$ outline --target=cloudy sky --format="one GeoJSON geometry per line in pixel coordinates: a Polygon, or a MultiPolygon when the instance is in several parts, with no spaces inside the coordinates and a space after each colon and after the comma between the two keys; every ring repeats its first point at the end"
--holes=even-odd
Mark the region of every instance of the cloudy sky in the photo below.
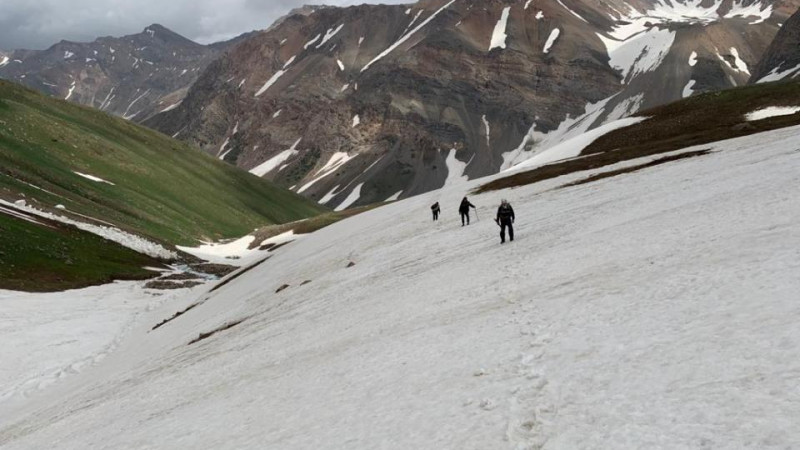
{"type": "Polygon", "coordinates": [[[226,39],[251,30],[267,28],[273,21],[293,8],[308,4],[348,5],[366,3],[414,3],[412,0],[180,0],[0,0],[0,49],[9,50],[21,48],[38,49],[45,48],[63,39],[75,41],[91,41],[100,36],[118,36],[140,32],[145,27],[153,23],[159,23],[188,38],[204,43],[208,43],[226,39]]]}

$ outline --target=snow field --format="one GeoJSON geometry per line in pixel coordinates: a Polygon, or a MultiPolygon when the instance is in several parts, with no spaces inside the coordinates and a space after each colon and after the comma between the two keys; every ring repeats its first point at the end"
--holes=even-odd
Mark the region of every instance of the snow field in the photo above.
{"type": "Polygon", "coordinates": [[[149,447],[325,449],[392,448],[440,449],[533,448],[785,448],[799,445],[800,397],[796,388],[800,354],[796,323],[800,264],[796,173],[800,166],[800,154],[793,149],[799,127],[703,146],[721,151],[571,188],[552,189],[587,176],[584,172],[533,185],[470,197],[481,218],[468,227],[457,226],[455,209],[461,196],[483,180],[415,197],[368,212],[311,234],[218,290],[197,297],[198,306],[151,334],[141,329],[100,365],[68,380],[20,409],[0,411],[0,446],[10,449],[44,447],[55,441],[62,448],[136,448],[149,447]],[[501,246],[491,216],[502,197],[509,198],[517,213],[517,241],[501,246]],[[198,334],[243,319],[242,323],[189,346],[198,334]],[[428,206],[438,200],[443,206],[442,220],[431,224],[428,206]],[[291,287],[275,294],[282,283],[291,287]]]}

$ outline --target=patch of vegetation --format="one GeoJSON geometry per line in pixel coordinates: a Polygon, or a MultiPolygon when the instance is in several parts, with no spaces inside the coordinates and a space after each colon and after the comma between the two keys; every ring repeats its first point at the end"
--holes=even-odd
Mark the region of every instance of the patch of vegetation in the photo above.
{"type": "Polygon", "coordinates": [[[530,184],[572,173],[594,169],[629,160],[673,151],[800,124],[800,114],[782,116],[751,122],[746,121],[745,115],[753,111],[771,106],[800,106],[800,81],[762,84],[695,96],[667,105],[638,113],[637,115],[650,118],[637,124],[613,131],[597,139],[582,152],[581,157],[551,164],[498,179],[480,186],[475,193],[511,188],[530,184]]]}
{"type": "Polygon", "coordinates": [[[216,329],[209,332],[200,333],[198,337],[189,342],[188,345],[191,345],[198,342],[206,339],[220,332],[225,331],[245,321],[247,319],[241,319],[236,321],[228,323],[216,329]]]}
{"type": "MultiPolygon", "coordinates": [[[[9,82],[0,81],[0,198],[13,201],[23,198],[32,206],[83,221],[115,226],[165,245],[193,245],[199,240],[217,240],[242,236],[266,224],[279,224],[314,216],[327,210],[313,202],[218,160],[198,150],[154,131],[92,109],[53,99],[9,82]],[[109,182],[92,181],[75,173],[88,174],[109,182]]],[[[92,241],[69,227],[59,226],[57,231],[30,223],[19,224],[4,217],[3,250],[2,287],[29,290],[51,290],[81,287],[115,279],[145,278],[152,274],[135,267],[158,263],[128,251],[123,253],[134,256],[126,261],[117,259],[121,251],[101,238],[92,241]],[[50,279],[42,287],[24,281],[25,273],[50,279]],[[98,255],[95,270],[82,265],[83,276],[74,266],[88,263],[87,255],[98,255]],[[103,246],[108,246],[109,258],[101,258],[103,246]],[[49,244],[74,239],[56,248],[49,244]],[[13,263],[14,275],[6,263],[13,263]]]]}
{"type": "Polygon", "coordinates": [[[142,268],[146,266],[162,267],[159,261],[92,234],[73,227],[44,219],[36,219],[46,225],[40,225],[0,213],[0,289],[34,292],[48,292],[97,285],[119,280],[141,280],[155,277],[159,274],[142,268]]]}
{"type": "Polygon", "coordinates": [[[152,326],[151,332],[159,328],[176,319],[181,316],[187,312],[200,305],[200,303],[194,303],[189,306],[183,310],[177,312],[169,318],[165,319],[157,324],[153,328],[152,326]]]}
{"type": "MultiPolygon", "coordinates": [[[[349,209],[337,212],[331,212],[322,214],[311,218],[285,224],[264,227],[258,230],[253,234],[256,238],[251,245],[251,249],[267,239],[291,231],[295,234],[306,234],[311,233],[331,225],[345,219],[362,213],[383,205],[381,204],[374,204],[361,207],[349,209]]],[[[276,250],[276,246],[267,244],[265,249],[276,250]]]]}
{"type": "Polygon", "coordinates": [[[191,246],[198,239],[215,240],[241,236],[260,226],[287,222],[313,216],[324,211],[323,207],[159,133],[92,109],[49,98],[11,83],[0,81],[0,148],[0,195],[11,197],[21,194],[39,201],[44,208],[62,204],[69,210],[110,222],[121,228],[168,243],[191,246]],[[115,184],[96,182],[76,175],[74,171],[96,176],[115,184]]]}
{"type": "Polygon", "coordinates": [[[704,150],[682,153],[665,157],[646,163],[610,171],[600,173],[562,186],[564,188],[586,184],[603,179],[614,177],[619,175],[631,173],[647,168],[675,161],[709,154],[711,150],[707,149],[704,150]]]}

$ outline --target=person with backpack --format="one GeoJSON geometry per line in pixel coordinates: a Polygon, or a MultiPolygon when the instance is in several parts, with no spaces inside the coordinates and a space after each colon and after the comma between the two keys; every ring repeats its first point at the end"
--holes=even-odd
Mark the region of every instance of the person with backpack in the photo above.
{"type": "Polygon", "coordinates": [[[498,209],[495,221],[501,228],[500,234],[501,240],[501,244],[505,242],[505,231],[507,227],[510,241],[514,240],[513,224],[515,220],[515,215],[513,209],[507,200],[503,199],[498,209]]]}
{"type": "Polygon", "coordinates": [[[459,212],[461,216],[462,226],[469,225],[470,221],[470,212],[469,207],[475,209],[476,207],[468,201],[466,195],[462,200],[459,208],[459,212]]]}
{"type": "Polygon", "coordinates": [[[431,208],[433,216],[433,221],[438,221],[440,211],[440,207],[438,201],[431,206],[431,208]]]}

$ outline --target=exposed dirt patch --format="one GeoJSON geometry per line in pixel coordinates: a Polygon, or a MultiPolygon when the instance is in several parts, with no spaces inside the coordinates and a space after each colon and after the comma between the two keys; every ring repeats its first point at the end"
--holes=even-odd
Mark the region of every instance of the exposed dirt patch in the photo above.
{"type": "Polygon", "coordinates": [[[201,281],[188,281],[180,282],[160,280],[151,280],[145,284],[144,288],[148,289],[163,290],[170,290],[194,287],[204,283],[201,281]]]}
{"type": "Polygon", "coordinates": [[[151,331],[155,330],[168,323],[172,321],[194,308],[200,305],[200,303],[194,303],[183,310],[175,313],[171,318],[165,319],[161,322],[155,325],[151,330],[151,331]]]}
{"type": "Polygon", "coordinates": [[[284,290],[290,287],[290,285],[286,284],[285,284],[281,286],[274,292],[279,293],[284,290]]]}
{"type": "Polygon", "coordinates": [[[271,257],[267,257],[240,270],[217,285],[208,292],[213,292],[221,288],[237,278],[263,263],[271,257]]]}
{"type": "Polygon", "coordinates": [[[283,243],[275,245],[269,249],[269,252],[273,252],[282,247],[294,241],[288,241],[283,243]]]}
{"type": "Polygon", "coordinates": [[[189,342],[188,345],[191,345],[198,342],[206,339],[220,332],[230,329],[239,324],[240,324],[246,320],[246,318],[231,322],[230,322],[214,330],[208,332],[200,333],[198,337],[189,342]]]}
{"type": "Polygon", "coordinates": [[[312,280],[306,280],[304,281],[299,285],[302,286],[306,285],[312,282],[312,280]]]}
{"type": "Polygon", "coordinates": [[[347,266],[345,267],[350,268],[356,265],[354,262],[350,261],[347,265],[347,266]]]}
{"type": "Polygon", "coordinates": [[[208,274],[213,275],[219,277],[223,277],[231,273],[232,273],[238,269],[236,266],[222,264],[204,263],[196,264],[189,266],[193,269],[199,272],[208,274]]]}
{"type": "Polygon", "coordinates": [[[159,280],[195,280],[200,278],[198,275],[186,272],[182,272],[178,273],[175,273],[160,277],[159,280]]]}
{"type": "MultiPolygon", "coordinates": [[[[376,204],[363,207],[350,209],[339,212],[332,212],[320,215],[312,218],[280,225],[267,226],[257,230],[254,234],[256,238],[250,248],[255,248],[260,243],[272,237],[291,231],[295,234],[308,234],[333,224],[342,220],[370,210],[381,205],[376,204]]],[[[266,244],[258,248],[262,250],[275,250],[275,244],[266,244]]]]}

